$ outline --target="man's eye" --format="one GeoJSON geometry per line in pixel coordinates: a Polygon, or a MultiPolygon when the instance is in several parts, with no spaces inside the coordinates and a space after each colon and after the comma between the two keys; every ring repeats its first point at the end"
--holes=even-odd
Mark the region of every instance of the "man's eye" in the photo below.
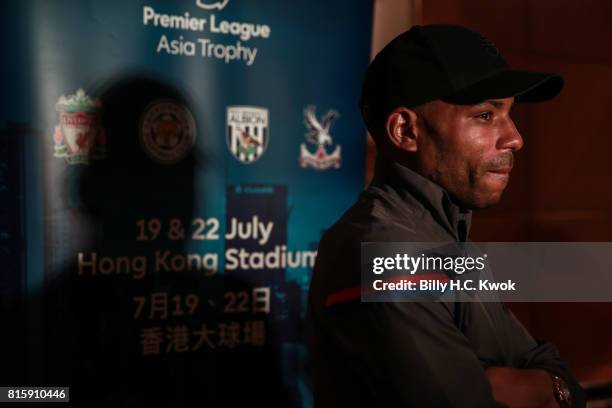
{"type": "Polygon", "coordinates": [[[493,113],[491,112],[484,112],[475,116],[477,117],[475,118],[481,119],[486,121],[490,121],[492,119],[493,113]]]}

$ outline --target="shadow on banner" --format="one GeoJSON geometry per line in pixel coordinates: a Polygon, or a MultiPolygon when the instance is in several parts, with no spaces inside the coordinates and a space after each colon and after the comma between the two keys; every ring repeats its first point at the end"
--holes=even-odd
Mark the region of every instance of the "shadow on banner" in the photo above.
{"type": "Polygon", "coordinates": [[[281,379],[278,351],[267,315],[229,315],[224,312],[224,292],[250,289],[249,285],[236,277],[228,278],[205,259],[188,258],[180,227],[192,221],[195,198],[194,173],[206,168],[206,157],[196,157],[193,149],[185,149],[181,160],[166,166],[182,144],[190,144],[190,132],[198,130],[191,101],[174,89],[151,77],[127,76],[89,92],[98,97],[76,107],[68,97],[58,109],[64,128],[56,129],[55,141],[45,142],[44,194],[45,273],[42,288],[14,304],[4,333],[8,346],[2,348],[4,386],[69,386],[72,406],[219,406],[256,403],[265,406],[288,406],[288,396],[281,379]],[[86,152],[85,163],[68,164],[57,157],[73,160],[79,150],[86,152]],[[147,127],[149,140],[140,137],[142,126],[147,127]],[[143,143],[152,143],[151,149],[143,149],[143,143]]]}

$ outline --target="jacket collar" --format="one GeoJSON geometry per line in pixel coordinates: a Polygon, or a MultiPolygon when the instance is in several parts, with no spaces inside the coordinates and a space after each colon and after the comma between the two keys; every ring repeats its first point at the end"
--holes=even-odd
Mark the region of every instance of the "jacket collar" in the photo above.
{"type": "Polygon", "coordinates": [[[397,162],[391,161],[387,158],[379,156],[376,161],[374,178],[371,185],[390,185],[398,190],[401,196],[409,195],[415,198],[424,210],[428,211],[436,221],[459,241],[466,241],[471,224],[471,211],[463,208],[454,202],[446,191],[440,186],[397,162]]]}

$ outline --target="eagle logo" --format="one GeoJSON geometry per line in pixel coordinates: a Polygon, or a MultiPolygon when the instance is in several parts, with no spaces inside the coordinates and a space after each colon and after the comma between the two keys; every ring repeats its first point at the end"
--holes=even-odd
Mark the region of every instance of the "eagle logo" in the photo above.
{"type": "Polygon", "coordinates": [[[315,106],[309,105],[303,110],[304,120],[304,124],[307,129],[305,136],[306,140],[317,146],[314,153],[309,151],[306,144],[302,143],[300,147],[300,155],[299,162],[302,167],[311,167],[317,170],[325,170],[331,167],[340,168],[341,164],[341,146],[337,145],[331,154],[327,154],[327,147],[333,146],[333,140],[330,133],[332,125],[339,116],[338,112],[334,110],[329,110],[322,118],[320,122],[317,118],[315,106]]]}

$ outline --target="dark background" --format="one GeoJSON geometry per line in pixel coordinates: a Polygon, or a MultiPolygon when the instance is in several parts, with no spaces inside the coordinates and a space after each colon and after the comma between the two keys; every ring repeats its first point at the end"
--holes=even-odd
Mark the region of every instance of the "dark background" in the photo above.
{"type": "MultiPolygon", "coordinates": [[[[383,23],[394,24],[397,32],[383,34],[389,39],[412,24],[452,23],[465,25],[482,33],[494,42],[511,65],[518,68],[561,73],[565,79],[565,88],[560,96],[548,103],[515,105],[512,115],[525,141],[524,149],[518,153],[510,183],[500,204],[493,208],[475,212],[470,238],[475,241],[612,241],[612,131],[612,1],[598,0],[497,0],[493,1],[469,0],[380,1],[376,4],[388,6],[394,13],[380,12],[383,23]],[[408,19],[407,23],[397,20],[408,19]]],[[[612,303],[514,303],[511,308],[535,337],[553,341],[581,381],[587,383],[612,379],[612,303]]],[[[375,153],[370,142],[367,163],[370,177],[375,153]]]]}

